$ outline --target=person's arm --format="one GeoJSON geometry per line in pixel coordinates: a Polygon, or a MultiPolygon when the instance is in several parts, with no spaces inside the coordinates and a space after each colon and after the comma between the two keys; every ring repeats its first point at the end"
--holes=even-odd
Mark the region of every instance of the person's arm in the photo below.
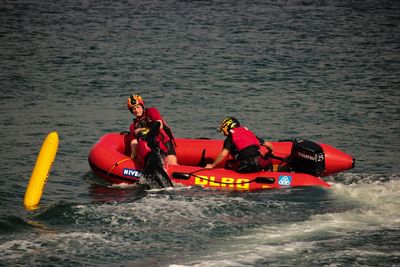
{"type": "Polygon", "coordinates": [[[132,141],[131,139],[131,158],[134,159],[135,159],[136,155],[136,150],[138,142],[137,139],[133,139],[132,141]]]}
{"type": "Polygon", "coordinates": [[[157,120],[155,121],[160,123],[159,129],[163,129],[163,124],[162,120],[157,120]]]}
{"type": "Polygon", "coordinates": [[[159,129],[163,129],[163,119],[158,109],[153,107],[146,109],[146,114],[151,120],[151,121],[155,122],[159,122],[160,124],[159,129]]]}
{"type": "Polygon", "coordinates": [[[265,155],[272,155],[273,151],[273,147],[272,143],[268,142],[269,141],[264,141],[262,145],[262,146],[266,147],[268,151],[267,152],[265,155]]]}
{"type": "Polygon", "coordinates": [[[136,124],[132,123],[129,130],[130,131],[130,135],[131,143],[130,141],[131,151],[131,157],[133,160],[136,156],[136,147],[138,143],[137,138],[136,140],[136,135],[140,129],[135,129],[135,125],[136,124]]]}
{"type": "Polygon", "coordinates": [[[212,169],[217,165],[229,154],[229,150],[228,150],[224,148],[217,156],[213,163],[209,164],[208,164],[204,167],[207,169],[212,169]]]}

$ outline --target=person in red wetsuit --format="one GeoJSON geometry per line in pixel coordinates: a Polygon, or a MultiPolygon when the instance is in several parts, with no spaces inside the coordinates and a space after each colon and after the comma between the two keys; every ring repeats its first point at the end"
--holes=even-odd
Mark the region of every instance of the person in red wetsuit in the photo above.
{"type": "Polygon", "coordinates": [[[213,163],[206,165],[205,169],[212,169],[229,155],[230,153],[233,158],[232,160],[227,160],[225,164],[225,168],[234,170],[238,172],[245,173],[257,172],[259,171],[268,169],[271,165],[271,159],[264,159],[260,152],[260,147],[264,146],[268,149],[268,153],[272,153],[273,149],[273,144],[258,137],[252,132],[245,127],[241,127],[239,121],[233,117],[228,117],[223,120],[219,126],[218,131],[223,133],[226,138],[224,141],[223,148],[216,158],[213,163]]]}
{"type": "Polygon", "coordinates": [[[137,153],[137,149],[138,141],[136,135],[144,128],[149,128],[154,135],[154,139],[152,144],[156,145],[160,150],[162,154],[166,157],[167,163],[172,164],[177,164],[177,160],[176,155],[174,138],[171,130],[164,120],[161,116],[157,108],[153,107],[146,108],[143,100],[141,96],[136,94],[132,94],[128,99],[127,106],[130,111],[135,117],[135,118],[130,126],[131,148],[132,153],[131,156],[134,160],[137,153]]]}

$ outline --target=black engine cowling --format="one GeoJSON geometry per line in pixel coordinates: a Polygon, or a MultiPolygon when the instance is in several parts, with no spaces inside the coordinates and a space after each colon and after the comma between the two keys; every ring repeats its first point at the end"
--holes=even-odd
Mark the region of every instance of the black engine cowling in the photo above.
{"type": "Polygon", "coordinates": [[[289,161],[292,171],[311,174],[311,175],[320,176],[325,169],[325,155],[323,150],[321,146],[314,142],[307,140],[294,140],[290,156],[289,157],[289,161]]]}

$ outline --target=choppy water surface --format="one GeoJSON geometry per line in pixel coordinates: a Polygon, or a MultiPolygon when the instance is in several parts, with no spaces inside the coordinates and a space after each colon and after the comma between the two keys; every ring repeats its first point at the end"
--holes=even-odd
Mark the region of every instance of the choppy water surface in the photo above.
{"type": "Polygon", "coordinates": [[[264,266],[395,266],[400,264],[399,168],[400,30],[399,3],[395,1],[209,1],[90,1],[8,1],[0,4],[0,138],[0,248],[1,266],[264,266]],[[356,157],[356,168],[325,179],[333,185],[331,190],[316,188],[288,189],[255,193],[215,192],[197,188],[179,188],[138,193],[128,187],[107,187],[90,172],[87,157],[91,146],[106,132],[127,130],[132,117],[125,107],[126,98],[133,92],[140,92],[149,106],[157,106],[178,137],[199,137],[222,138],[214,129],[223,117],[233,115],[259,135],[271,140],[303,138],[330,144],[356,157]],[[24,210],[22,200],[39,149],[46,135],[56,129],[60,136],[59,151],[38,210],[31,212],[24,210]]]}

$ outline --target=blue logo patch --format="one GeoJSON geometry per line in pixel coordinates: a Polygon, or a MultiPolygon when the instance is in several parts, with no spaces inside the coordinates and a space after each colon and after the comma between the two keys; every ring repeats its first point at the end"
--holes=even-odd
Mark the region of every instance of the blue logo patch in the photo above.
{"type": "Polygon", "coordinates": [[[133,169],[125,168],[123,170],[123,175],[133,177],[140,178],[141,172],[133,169]]]}
{"type": "Polygon", "coordinates": [[[293,176],[286,175],[282,175],[280,176],[279,176],[278,180],[278,184],[281,185],[285,186],[289,186],[291,185],[292,177],[293,176]]]}

